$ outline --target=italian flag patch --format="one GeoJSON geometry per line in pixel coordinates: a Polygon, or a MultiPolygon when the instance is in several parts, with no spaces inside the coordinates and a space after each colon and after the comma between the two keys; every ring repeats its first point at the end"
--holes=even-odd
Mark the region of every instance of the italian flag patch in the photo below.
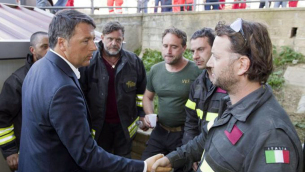
{"type": "Polygon", "coordinates": [[[276,147],[269,147],[265,148],[265,153],[266,163],[284,163],[288,164],[290,162],[289,155],[289,150],[285,147],[278,147],[274,146],[276,147]]]}

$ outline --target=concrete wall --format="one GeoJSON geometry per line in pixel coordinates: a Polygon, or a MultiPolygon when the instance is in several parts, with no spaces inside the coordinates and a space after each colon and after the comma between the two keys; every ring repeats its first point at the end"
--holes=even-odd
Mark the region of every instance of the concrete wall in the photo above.
{"type": "Polygon", "coordinates": [[[142,33],[142,15],[140,14],[132,14],[130,15],[112,15],[108,16],[102,15],[96,15],[92,16],[97,26],[96,30],[102,33],[102,29],[105,23],[109,21],[118,21],[123,25],[125,29],[125,33],[124,37],[126,44],[124,44],[124,48],[128,50],[133,51],[140,47],[141,47],[142,33]]]}
{"type": "Polygon", "coordinates": [[[5,81],[12,73],[25,64],[25,59],[14,59],[10,60],[0,60],[0,92],[1,92],[3,85],[3,84],[5,81]]]}
{"type": "Polygon", "coordinates": [[[141,45],[143,49],[147,48],[161,50],[161,36],[164,29],[173,26],[183,30],[187,33],[189,39],[193,32],[203,27],[209,27],[214,28],[219,21],[225,21],[229,23],[233,22],[236,18],[241,18],[252,21],[258,21],[264,23],[268,26],[271,38],[274,45],[279,46],[292,46],[295,50],[305,54],[305,24],[304,20],[305,16],[305,8],[283,8],[278,9],[232,10],[197,12],[166,13],[150,14],[138,14],[119,16],[121,15],[104,16],[92,16],[98,25],[97,30],[101,32],[103,24],[107,21],[112,20],[116,20],[122,23],[125,27],[125,38],[126,44],[125,48],[132,51],[136,49],[141,45]],[[297,28],[297,33],[295,37],[291,38],[291,31],[293,27],[297,28]]]}
{"type": "Polygon", "coordinates": [[[305,22],[303,22],[305,15],[304,7],[295,9],[289,8],[291,9],[281,9],[237,10],[230,10],[206,12],[186,13],[175,13],[166,15],[148,16],[143,18],[143,37],[142,41],[143,49],[147,48],[156,49],[161,49],[161,36],[164,29],[169,27],[174,26],[183,30],[187,33],[189,39],[192,34],[197,30],[203,27],[209,27],[214,28],[219,21],[224,21],[229,24],[238,18],[242,18],[246,20],[262,22],[268,26],[270,36],[274,45],[279,46],[290,46],[294,47],[296,51],[299,51],[305,54],[305,22]],[[297,27],[297,33],[295,37],[291,38],[290,39],[292,27],[297,27]]]}

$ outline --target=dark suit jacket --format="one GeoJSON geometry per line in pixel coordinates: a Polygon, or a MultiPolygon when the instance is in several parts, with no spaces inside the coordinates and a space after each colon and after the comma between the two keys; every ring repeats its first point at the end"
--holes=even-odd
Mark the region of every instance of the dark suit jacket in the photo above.
{"type": "Polygon", "coordinates": [[[90,116],[88,110],[84,97],[79,85],[78,80],[72,70],[66,62],[54,53],[49,51],[44,58],[35,63],[30,70],[25,78],[22,90],[22,111],[23,115],[19,166],[18,172],[55,172],[88,171],[92,172],[99,171],[106,171],[117,172],[121,171],[134,172],[142,172],[144,168],[144,162],[135,160],[131,160],[116,156],[108,153],[98,146],[92,137],[91,132],[90,116]]]}

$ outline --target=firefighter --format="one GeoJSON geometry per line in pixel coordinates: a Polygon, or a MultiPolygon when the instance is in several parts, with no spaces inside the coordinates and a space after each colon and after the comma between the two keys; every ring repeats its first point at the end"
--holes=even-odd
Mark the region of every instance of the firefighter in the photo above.
{"type": "Polygon", "coordinates": [[[20,141],[21,125],[22,111],[21,96],[21,92],[23,81],[26,75],[33,63],[42,58],[46,53],[49,48],[49,41],[47,32],[35,32],[30,39],[30,50],[31,54],[28,54],[26,60],[25,65],[20,68],[13,73],[5,82],[2,89],[0,96],[0,148],[2,149],[2,153],[8,164],[11,170],[17,170],[18,166],[18,154],[20,141]]]}

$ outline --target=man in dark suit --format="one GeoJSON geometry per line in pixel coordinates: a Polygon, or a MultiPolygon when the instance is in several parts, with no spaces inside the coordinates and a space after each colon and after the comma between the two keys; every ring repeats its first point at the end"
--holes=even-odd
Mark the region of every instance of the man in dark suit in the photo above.
{"type": "MultiPolygon", "coordinates": [[[[33,65],[25,79],[22,90],[22,105],[23,121],[20,151],[19,172],[53,172],[88,171],[92,172],[99,171],[115,171],[142,172],[150,169],[152,159],[145,162],[136,160],[132,160],[113,155],[108,153],[98,146],[94,140],[91,133],[91,127],[90,116],[84,96],[80,88],[78,80],[80,77],[78,69],[80,67],[89,65],[93,52],[97,49],[94,43],[94,33],[95,25],[93,20],[89,16],[74,10],[63,10],[54,16],[49,27],[49,37],[50,49],[44,58],[33,65]]],[[[158,158],[163,155],[159,155],[154,158],[158,158]]]]}

